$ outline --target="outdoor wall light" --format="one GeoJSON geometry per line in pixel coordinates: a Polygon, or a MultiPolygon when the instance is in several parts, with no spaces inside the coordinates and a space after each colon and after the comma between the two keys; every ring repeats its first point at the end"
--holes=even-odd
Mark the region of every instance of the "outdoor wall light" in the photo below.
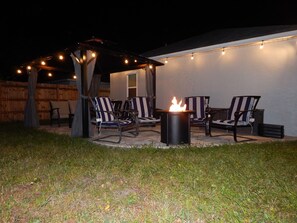
{"type": "Polygon", "coordinates": [[[222,50],[221,54],[224,55],[225,55],[225,47],[223,47],[222,50]]]}
{"type": "Polygon", "coordinates": [[[192,52],[191,59],[192,61],[194,58],[194,54],[192,52]]]}
{"type": "Polygon", "coordinates": [[[264,47],[264,40],[262,40],[261,43],[262,44],[258,47],[261,49],[265,48],[264,47]]]}

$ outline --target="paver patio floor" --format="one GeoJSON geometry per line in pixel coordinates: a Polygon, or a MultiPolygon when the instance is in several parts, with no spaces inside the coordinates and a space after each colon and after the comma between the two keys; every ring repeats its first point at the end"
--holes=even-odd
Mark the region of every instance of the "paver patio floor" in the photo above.
{"type": "MultiPolygon", "coordinates": [[[[161,142],[161,134],[151,131],[146,130],[156,130],[160,132],[160,127],[159,125],[155,127],[144,127],[140,128],[139,136],[133,137],[122,137],[121,143],[114,143],[92,140],[99,136],[94,128],[94,137],[86,138],[86,140],[89,140],[95,143],[111,147],[120,147],[124,148],[139,147],[151,146],[160,148],[184,147],[189,145],[199,147],[216,146],[226,144],[236,144],[233,139],[233,136],[231,132],[229,133],[223,130],[217,130],[213,129],[212,133],[213,137],[205,136],[203,129],[196,127],[191,127],[191,140],[190,144],[170,145],[161,142]]],[[[238,143],[244,143],[240,141],[246,139],[239,136],[244,136],[253,140],[247,142],[257,143],[274,141],[297,140],[297,137],[292,137],[286,136],[282,139],[278,138],[264,137],[247,133],[238,133],[238,143]]],[[[66,134],[71,135],[71,130],[66,123],[65,125],[57,126],[41,125],[40,128],[46,131],[62,134],[66,134]]],[[[106,134],[110,134],[110,131],[103,130],[100,136],[104,136],[106,134]]],[[[117,138],[109,138],[112,140],[117,140],[117,138]]]]}

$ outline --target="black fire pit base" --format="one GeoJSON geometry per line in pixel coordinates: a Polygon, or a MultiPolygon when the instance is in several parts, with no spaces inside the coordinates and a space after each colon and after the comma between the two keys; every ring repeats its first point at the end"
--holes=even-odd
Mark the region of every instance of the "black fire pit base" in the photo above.
{"type": "Polygon", "coordinates": [[[190,130],[190,114],[194,112],[192,111],[176,112],[170,112],[167,110],[163,110],[159,111],[161,115],[161,141],[162,143],[166,143],[167,147],[170,144],[174,145],[183,144],[189,144],[191,143],[190,130]]]}

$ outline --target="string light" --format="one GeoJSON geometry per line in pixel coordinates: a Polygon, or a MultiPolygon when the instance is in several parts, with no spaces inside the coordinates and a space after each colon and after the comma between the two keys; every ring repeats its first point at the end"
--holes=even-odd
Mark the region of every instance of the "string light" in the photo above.
{"type": "MultiPolygon", "coordinates": [[[[24,69],[23,65],[16,69],[16,73],[20,75],[24,73],[25,70],[29,74],[31,71],[33,67],[33,66],[37,68],[37,72],[39,72],[41,70],[47,70],[53,68],[51,67],[53,66],[49,65],[49,67],[42,67],[48,65],[48,61],[52,60],[56,60],[52,62],[55,63],[55,61],[61,61],[61,62],[65,60],[66,56],[64,52],[59,52],[52,56],[48,56],[44,57],[31,61],[31,63],[26,65],[25,64],[25,69],[24,69]]],[[[80,64],[85,63],[83,62],[87,60],[87,55],[85,54],[82,55],[81,58],[77,57],[73,52],[73,58],[80,64]]],[[[51,71],[44,73],[48,78],[54,77],[54,75],[51,71]]],[[[91,52],[90,56],[92,57],[91,60],[97,57],[97,52],[91,51],[89,52],[91,52]]],[[[76,79],[76,77],[75,75],[71,75],[71,78],[76,79]]],[[[50,64],[51,64],[51,62],[49,62],[50,64]]],[[[55,69],[54,66],[53,69],[55,69]]]]}
{"type": "Polygon", "coordinates": [[[58,59],[60,60],[64,60],[64,56],[63,55],[59,55],[58,59]]]}
{"type": "MultiPolygon", "coordinates": [[[[231,46],[227,46],[228,50],[230,49],[250,46],[254,46],[256,45],[260,47],[259,48],[262,49],[264,48],[264,40],[261,40],[261,42],[260,46],[259,45],[259,41],[255,42],[245,43],[237,45],[231,46]]],[[[276,38],[268,40],[265,40],[265,43],[273,43],[282,41],[286,41],[292,39],[296,39],[297,37],[297,35],[291,35],[293,36],[288,36],[276,38]]],[[[196,52],[196,53],[206,53],[215,51],[220,50],[222,55],[226,54],[226,47],[222,47],[224,48],[216,48],[208,50],[200,50],[196,52]]],[[[178,55],[170,57],[171,58],[176,58],[185,56],[182,54],[180,55],[178,55]]],[[[165,62],[166,64],[168,61],[168,59],[169,57],[166,57],[165,62]]],[[[191,55],[194,54],[195,52],[192,52],[191,55]]],[[[164,59],[164,58],[165,57],[161,58],[164,59]]],[[[297,44],[297,41],[296,42],[297,44]]],[[[192,60],[192,57],[191,58],[192,60]]]]}
{"type": "MultiPolygon", "coordinates": [[[[229,49],[237,48],[241,47],[252,46],[258,45],[260,50],[264,48],[264,40],[261,40],[260,45],[259,42],[260,41],[247,43],[236,45],[231,46],[233,45],[227,47],[229,52],[229,49]]],[[[195,60],[194,55],[196,53],[205,53],[213,51],[221,50],[221,54],[224,55],[226,54],[225,47],[221,47],[223,48],[216,48],[208,50],[199,50],[196,52],[191,52],[191,57],[190,55],[191,60],[195,60]]],[[[286,41],[292,39],[296,39],[297,37],[296,35],[289,36],[265,40],[265,44],[270,43],[282,41],[286,41]]],[[[45,57],[38,61],[42,65],[47,65],[46,61],[54,58],[51,56],[49,57],[45,57]]],[[[73,57],[80,63],[83,63],[83,60],[86,60],[86,55],[83,55],[83,57],[79,59],[77,57],[73,57]]],[[[58,59],[60,60],[64,60],[65,58],[62,52],[58,54],[58,59]]],[[[18,74],[22,74],[24,70],[21,70],[24,68],[21,68],[16,70],[17,75],[18,74]]],[[[164,63],[167,64],[170,57],[166,57],[164,63]]],[[[26,68],[28,72],[32,69],[31,66],[27,66],[26,68]]],[[[92,52],[91,56],[95,57],[97,56],[96,52],[92,52]]],[[[125,64],[129,63],[129,59],[125,59],[125,64]]],[[[173,56],[172,58],[180,57],[185,55],[180,55],[178,56],[173,56]]],[[[33,62],[33,64],[38,63],[37,60],[33,62]]],[[[134,61],[136,63],[138,62],[135,58],[134,61]]],[[[49,77],[53,75],[49,74],[48,74],[49,77]]],[[[76,79],[76,76],[73,76],[74,79],[76,79]]],[[[150,64],[149,66],[151,68],[152,68],[150,64]]]]}

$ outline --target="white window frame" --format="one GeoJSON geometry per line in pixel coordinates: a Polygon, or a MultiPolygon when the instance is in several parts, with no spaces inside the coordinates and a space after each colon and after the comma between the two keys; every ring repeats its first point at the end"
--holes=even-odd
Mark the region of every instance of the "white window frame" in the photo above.
{"type": "Polygon", "coordinates": [[[128,99],[129,97],[129,89],[136,89],[136,97],[138,94],[138,77],[137,73],[129,73],[131,74],[127,74],[127,92],[126,94],[128,99]],[[129,78],[131,75],[135,75],[136,79],[136,83],[135,83],[136,85],[131,87],[130,85],[129,87],[129,78]]]}

